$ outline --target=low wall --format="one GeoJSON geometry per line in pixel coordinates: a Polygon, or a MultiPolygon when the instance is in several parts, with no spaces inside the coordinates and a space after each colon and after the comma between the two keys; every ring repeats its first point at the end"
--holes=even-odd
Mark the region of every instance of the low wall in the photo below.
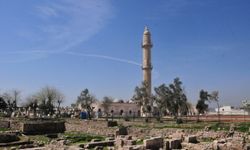
{"type": "Polygon", "coordinates": [[[0,128],[10,128],[10,122],[8,121],[4,121],[0,120],[0,128]]]}
{"type": "Polygon", "coordinates": [[[15,141],[18,141],[19,139],[17,135],[16,134],[6,133],[0,133],[0,143],[7,143],[15,141]]]}
{"type": "Polygon", "coordinates": [[[41,134],[58,133],[63,133],[65,130],[65,122],[63,121],[30,121],[22,123],[21,127],[21,131],[25,134],[41,134]]]}

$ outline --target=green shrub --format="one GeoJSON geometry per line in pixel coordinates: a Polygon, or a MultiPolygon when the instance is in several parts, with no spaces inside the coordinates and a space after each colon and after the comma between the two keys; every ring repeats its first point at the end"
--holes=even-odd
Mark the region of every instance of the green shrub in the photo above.
{"type": "Polygon", "coordinates": [[[183,122],[184,121],[180,118],[177,118],[176,121],[177,124],[182,124],[183,122]]]}
{"type": "Polygon", "coordinates": [[[249,132],[250,124],[250,123],[241,123],[237,126],[236,130],[242,132],[249,132]]]}

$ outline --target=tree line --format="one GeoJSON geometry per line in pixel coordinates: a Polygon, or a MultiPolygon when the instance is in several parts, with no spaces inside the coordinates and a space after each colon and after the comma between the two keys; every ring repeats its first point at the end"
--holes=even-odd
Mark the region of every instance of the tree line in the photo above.
{"type": "MultiPolygon", "coordinates": [[[[140,86],[135,86],[133,97],[130,99],[139,106],[141,107],[141,111],[147,117],[153,114],[159,117],[170,115],[177,119],[184,115],[190,114],[192,108],[192,104],[188,100],[184,90],[182,81],[178,78],[174,78],[173,83],[167,84],[162,84],[154,88],[154,94],[149,95],[147,91],[148,86],[146,82],[142,82],[140,86]]],[[[27,97],[26,102],[22,105],[26,108],[31,108],[34,112],[38,109],[45,115],[53,115],[56,107],[58,110],[60,115],[60,107],[65,98],[64,94],[60,91],[53,87],[47,86],[42,88],[37,92],[27,97]]],[[[199,114],[204,114],[208,109],[208,103],[213,101],[216,102],[218,109],[219,107],[219,91],[214,91],[210,93],[202,89],[199,93],[199,98],[195,107],[197,111],[197,120],[199,120],[199,114]]],[[[21,100],[20,91],[16,90],[0,93],[0,110],[5,110],[9,112],[14,112],[17,108],[17,102],[21,100]]],[[[77,96],[76,101],[71,106],[76,108],[80,106],[82,108],[86,110],[91,120],[91,116],[93,109],[92,104],[98,101],[94,95],[90,93],[87,88],[80,92],[80,96],[77,96]]],[[[110,115],[109,108],[114,100],[112,97],[106,96],[101,100],[101,104],[104,110],[103,111],[106,116],[110,115]]],[[[125,101],[120,100],[121,103],[125,101]]],[[[219,111],[218,116],[219,118],[219,111]]]]}

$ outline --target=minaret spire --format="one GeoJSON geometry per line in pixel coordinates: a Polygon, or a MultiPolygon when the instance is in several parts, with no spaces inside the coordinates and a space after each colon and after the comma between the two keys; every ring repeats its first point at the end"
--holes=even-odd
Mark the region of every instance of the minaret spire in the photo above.
{"type": "Polygon", "coordinates": [[[150,96],[151,94],[151,73],[152,69],[151,58],[151,49],[153,45],[152,44],[151,38],[151,34],[147,26],[146,26],[143,33],[142,49],[143,51],[143,61],[142,65],[143,75],[143,81],[147,83],[148,87],[147,91],[150,96]]]}

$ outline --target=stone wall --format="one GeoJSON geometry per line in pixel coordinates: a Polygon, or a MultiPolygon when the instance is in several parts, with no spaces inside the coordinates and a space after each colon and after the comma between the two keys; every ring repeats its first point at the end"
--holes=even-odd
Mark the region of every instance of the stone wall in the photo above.
{"type": "Polygon", "coordinates": [[[15,141],[18,141],[19,139],[17,135],[16,134],[8,133],[0,133],[0,143],[7,143],[15,141]]]}
{"type": "Polygon", "coordinates": [[[57,133],[61,133],[65,131],[65,122],[63,121],[30,121],[22,123],[21,127],[21,131],[25,134],[40,134],[57,133]]]}
{"type": "Polygon", "coordinates": [[[0,128],[10,128],[10,122],[8,121],[4,121],[0,120],[0,128]]]}

